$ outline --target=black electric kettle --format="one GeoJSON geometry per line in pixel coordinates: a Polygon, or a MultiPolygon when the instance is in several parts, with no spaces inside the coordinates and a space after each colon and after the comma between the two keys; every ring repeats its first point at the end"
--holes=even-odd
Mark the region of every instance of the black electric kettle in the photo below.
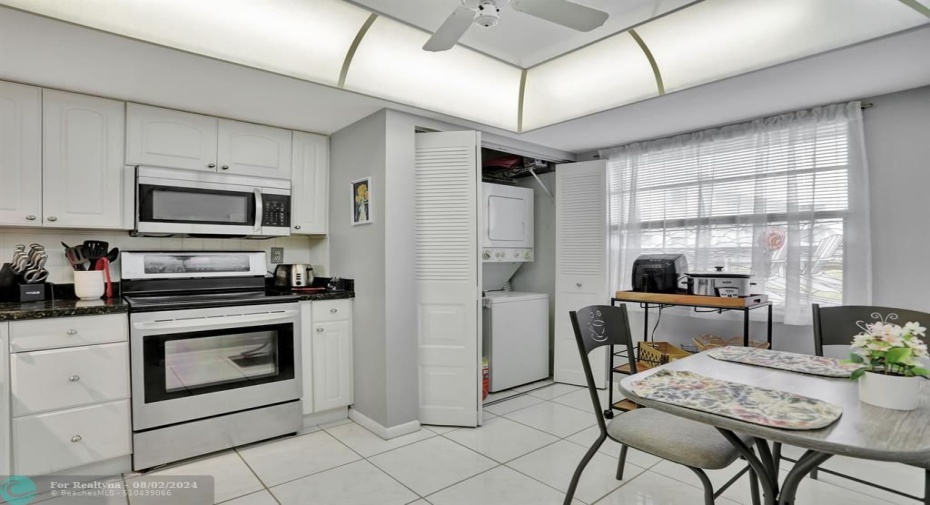
{"type": "Polygon", "coordinates": [[[275,287],[284,288],[303,288],[312,286],[314,278],[314,272],[313,267],[309,264],[281,264],[276,267],[274,275],[274,283],[275,287]]]}

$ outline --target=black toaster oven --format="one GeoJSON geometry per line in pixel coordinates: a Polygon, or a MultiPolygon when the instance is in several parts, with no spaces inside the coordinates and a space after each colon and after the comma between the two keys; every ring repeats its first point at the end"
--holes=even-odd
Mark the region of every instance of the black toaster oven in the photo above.
{"type": "Polygon", "coordinates": [[[632,290],[640,292],[667,293],[675,293],[679,291],[679,281],[681,277],[687,270],[687,260],[684,254],[646,254],[638,257],[634,262],[632,276],[632,290]]]}

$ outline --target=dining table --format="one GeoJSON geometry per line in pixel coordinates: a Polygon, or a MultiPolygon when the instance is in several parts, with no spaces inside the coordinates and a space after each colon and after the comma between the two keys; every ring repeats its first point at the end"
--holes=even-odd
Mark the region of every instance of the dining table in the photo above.
{"type": "MultiPolygon", "coordinates": [[[[731,443],[757,474],[765,505],[793,505],[798,487],[804,477],[834,455],[865,459],[904,463],[924,468],[930,467],[930,380],[920,379],[918,409],[910,411],[885,409],[860,402],[857,383],[847,378],[831,378],[715,359],[705,351],[624,378],[619,384],[620,391],[627,398],[640,405],[713,426],[731,443]],[[840,407],[843,411],[837,420],[824,428],[805,430],[777,428],[639,396],[635,393],[636,383],[662,370],[685,371],[721,380],[762,388],[779,390],[823,401],[840,407]],[[788,473],[783,482],[779,484],[779,455],[770,444],[790,444],[805,450],[788,473]],[[746,443],[747,436],[753,443],[746,443]]],[[[621,414],[616,422],[623,422],[621,414]]]]}

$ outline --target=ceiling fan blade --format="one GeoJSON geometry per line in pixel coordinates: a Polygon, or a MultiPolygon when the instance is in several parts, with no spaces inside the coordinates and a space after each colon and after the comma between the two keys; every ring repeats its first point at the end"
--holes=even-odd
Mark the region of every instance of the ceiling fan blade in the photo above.
{"type": "Polygon", "coordinates": [[[474,21],[476,12],[464,6],[460,6],[448,17],[434,34],[430,38],[423,47],[424,50],[434,52],[450,50],[464,34],[474,21]]]}
{"type": "Polygon", "coordinates": [[[592,8],[565,0],[511,0],[511,5],[514,10],[537,17],[577,30],[586,32],[602,26],[609,16],[607,12],[592,8]]]}

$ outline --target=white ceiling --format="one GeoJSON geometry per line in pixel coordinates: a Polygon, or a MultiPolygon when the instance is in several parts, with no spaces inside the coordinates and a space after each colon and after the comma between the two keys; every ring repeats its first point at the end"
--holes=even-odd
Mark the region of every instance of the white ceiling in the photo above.
{"type": "MultiPolygon", "coordinates": [[[[471,26],[461,40],[461,44],[523,68],[528,68],[666,13],[695,2],[697,0],[571,0],[577,3],[607,12],[610,16],[603,26],[588,32],[581,32],[513,10],[509,5],[509,0],[499,0],[501,21],[496,27],[486,28],[475,25],[471,26]]],[[[351,2],[433,33],[453,11],[462,4],[463,0],[351,0],[351,2]]],[[[464,0],[473,4],[478,0],[464,0]]]]}
{"type": "Polygon", "coordinates": [[[927,63],[927,50],[930,46],[930,25],[865,43],[692,88],[520,134],[482,125],[434,112],[168,48],[0,7],[0,79],[16,81],[326,134],[332,133],[378,110],[389,107],[487,133],[482,137],[557,159],[569,159],[558,153],[578,153],[823,104],[878,95],[930,84],[930,67],[927,63]]]}

